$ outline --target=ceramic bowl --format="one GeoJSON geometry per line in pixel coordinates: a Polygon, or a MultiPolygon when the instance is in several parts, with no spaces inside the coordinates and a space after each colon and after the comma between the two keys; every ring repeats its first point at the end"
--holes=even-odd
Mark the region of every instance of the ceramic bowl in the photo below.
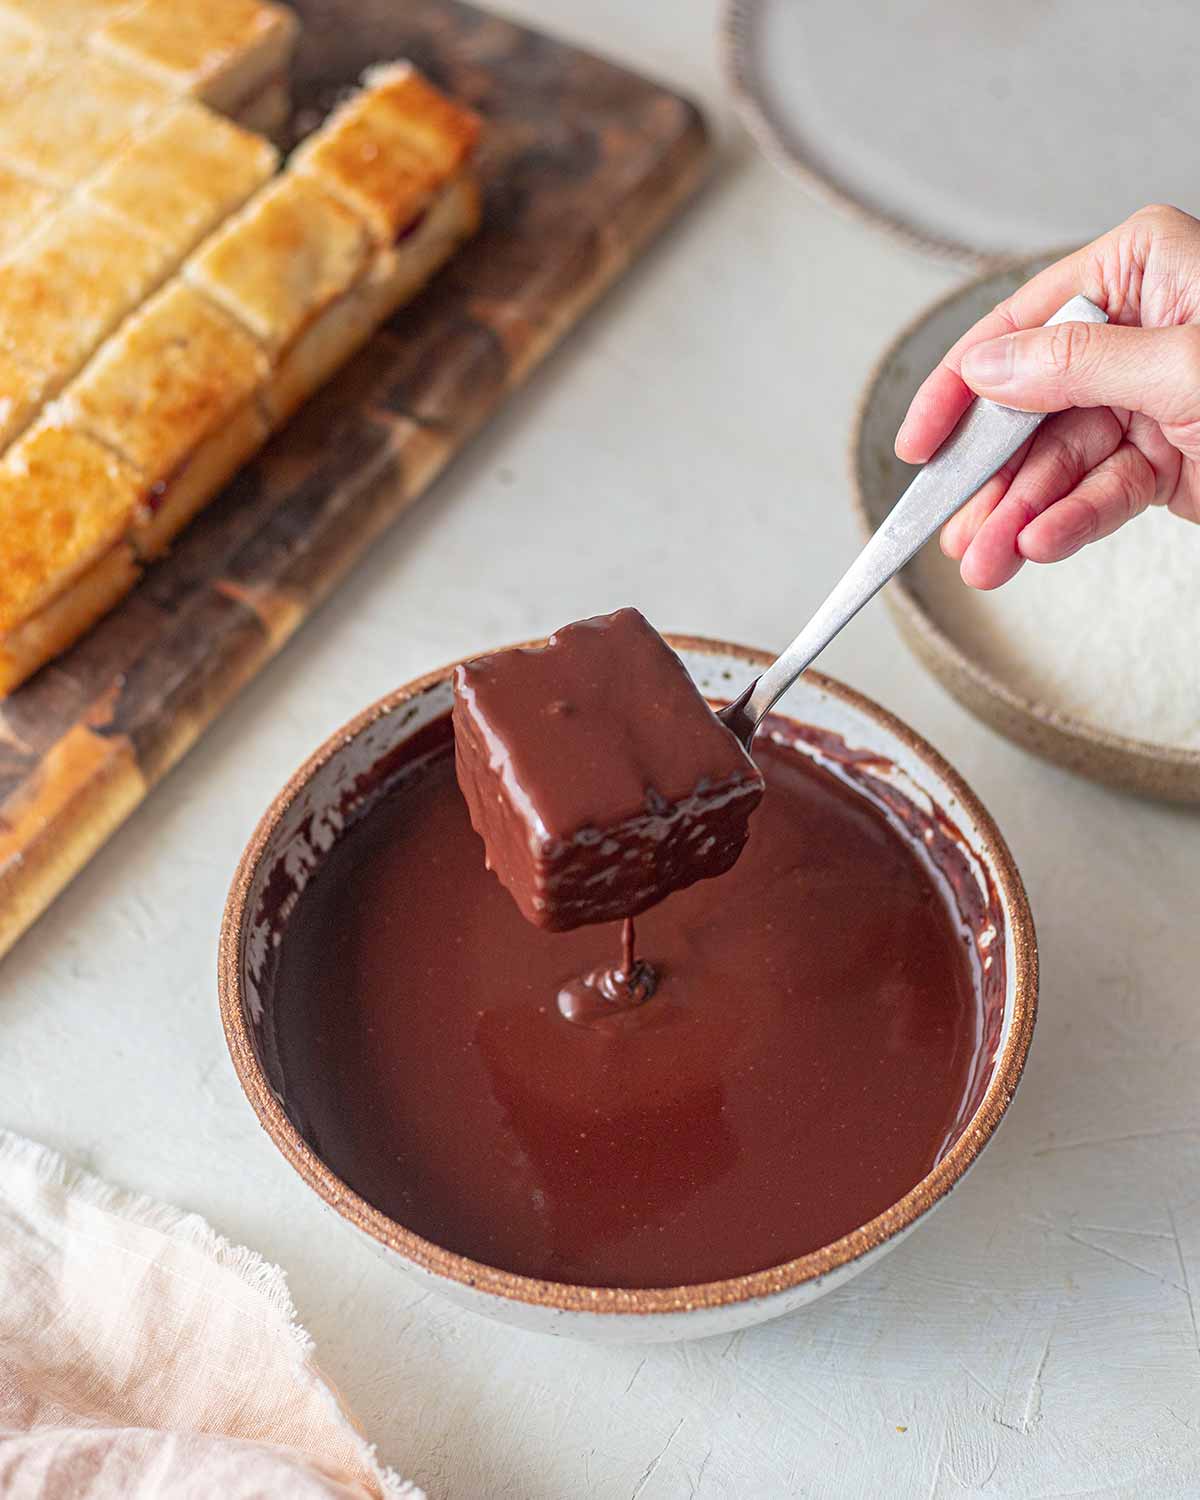
{"type": "MultiPolygon", "coordinates": [[[[451,706],[451,666],[395,690],[332,736],[288,782],[261,820],[241,860],[229,896],[220,939],[219,982],[222,1019],[236,1072],[260,1121],[288,1162],[325,1203],[409,1275],[476,1312],[530,1329],[594,1340],[663,1341],[727,1333],[790,1312],[852,1277],[890,1249],[948,1194],[991,1138],[1017,1086],[1029,1046],[1036,1008],[1037,958],[1033,927],[1022,882],[993,820],[963,781],[932,748],[904,724],[853,690],[813,672],[807,674],[780,705],[785,716],[818,731],[803,748],[835,770],[857,760],[858,789],[951,848],[973,911],[987,914],[977,933],[985,974],[985,1040],[971,1112],[953,1143],[930,1173],[884,1213],[833,1243],[784,1264],[723,1281],[661,1289],[606,1289],[546,1282],[513,1275],[449,1252],[376,1210],[322,1162],[289,1116],[287,1094],[278,1066],[272,954],[296,899],[355,810],[352,789],[358,776],[451,706]]],[[[725,643],[671,636],[670,641],[707,697],[725,701],[768,656],[725,643]]]]}
{"type": "MultiPolygon", "coordinates": [[[[1200,750],[1152,743],[1087,723],[1052,703],[1035,701],[1008,684],[974,657],[967,642],[956,637],[952,621],[937,613],[933,600],[923,597],[916,565],[911,565],[889,584],[883,595],[908,645],[945,688],[977,717],[1024,748],[1083,776],[1142,795],[1182,802],[1200,802],[1200,750]]],[[[874,531],[915,472],[896,458],[893,445],[900,422],[919,383],[964,331],[1054,257],[1021,260],[974,280],[932,305],[896,337],[880,358],[862,396],[851,443],[851,474],[856,519],[864,539],[874,531]]]]}

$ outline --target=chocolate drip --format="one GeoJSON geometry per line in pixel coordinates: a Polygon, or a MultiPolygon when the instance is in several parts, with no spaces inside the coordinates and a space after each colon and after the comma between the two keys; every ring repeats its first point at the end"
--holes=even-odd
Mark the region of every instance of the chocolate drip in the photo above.
{"type": "Polygon", "coordinates": [[[658,972],[647,960],[637,958],[634,920],[626,917],[622,925],[622,956],[619,963],[592,970],[564,985],[558,993],[557,1006],[561,1015],[570,1022],[600,1030],[630,1029],[637,1021],[629,1014],[645,1003],[655,993],[659,980],[658,972]]]}

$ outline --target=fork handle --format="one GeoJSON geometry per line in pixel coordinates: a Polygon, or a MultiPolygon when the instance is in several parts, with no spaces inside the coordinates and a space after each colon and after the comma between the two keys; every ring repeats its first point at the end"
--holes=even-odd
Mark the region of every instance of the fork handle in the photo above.
{"type": "MultiPolygon", "coordinates": [[[[1019,411],[976,397],[942,447],[917,474],[845,574],[794,641],[721,716],[746,745],[764,715],[856,613],[897,573],[962,505],[1036,432],[1049,413],[1019,411]]],[[[1046,326],[1067,322],[1106,323],[1107,315],[1087,298],[1076,295],[1050,318],[1046,326]]]]}

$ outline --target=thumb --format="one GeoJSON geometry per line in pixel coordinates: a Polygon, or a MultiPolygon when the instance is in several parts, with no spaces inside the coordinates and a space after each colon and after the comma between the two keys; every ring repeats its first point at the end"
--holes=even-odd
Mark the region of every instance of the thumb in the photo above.
{"type": "Polygon", "coordinates": [[[1156,329],[1077,323],[1066,323],[1002,336],[973,346],[961,357],[962,380],[977,393],[1002,404],[1033,411],[1057,411],[1072,407],[1116,406],[1140,412],[1159,422],[1178,424],[1200,419],[1200,327],[1184,326],[1156,329]]]}

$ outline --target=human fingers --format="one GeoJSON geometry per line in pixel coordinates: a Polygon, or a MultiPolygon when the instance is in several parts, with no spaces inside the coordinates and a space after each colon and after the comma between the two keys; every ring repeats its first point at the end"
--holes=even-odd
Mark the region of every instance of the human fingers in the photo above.
{"type": "Polygon", "coordinates": [[[1184,459],[1175,489],[1168,503],[1168,509],[1182,519],[1200,524],[1200,468],[1194,460],[1184,459]]]}
{"type": "Polygon", "coordinates": [[[896,453],[904,462],[926,462],[950,433],[971,399],[972,390],[961,378],[963,357],[968,350],[1005,335],[1039,327],[1072,296],[1082,293],[1108,313],[1111,322],[1135,323],[1143,320],[1143,270],[1154,283],[1147,321],[1160,325],[1185,321],[1200,278],[1200,221],[1173,207],[1153,204],[1137,212],[1119,226],[1039,272],[970,329],[953,345],[934,372],[921,385],[896,436],[896,453]]]}
{"type": "Polygon", "coordinates": [[[896,436],[895,451],[903,462],[926,463],[956,425],[975,394],[960,376],[963,354],[973,346],[1022,329],[1040,326],[1072,296],[1082,291],[1103,307],[1102,294],[1089,268],[1089,246],[1049,266],[998,305],[958,339],[917,391],[896,436]]]}
{"type": "Polygon", "coordinates": [[[1150,329],[1079,323],[1068,323],[1008,335],[974,347],[963,356],[962,376],[978,395],[1028,411],[1057,411],[1072,407],[1119,406],[1141,413],[1162,424],[1179,425],[1200,421],[1200,327],[1190,326],[1150,329]]]}
{"type": "Polygon", "coordinates": [[[978,589],[992,589],[1012,579],[1024,561],[1016,543],[1021,531],[1037,516],[1074,489],[1090,471],[1110,457],[1125,438],[1122,423],[1110,408],[1067,411],[1048,420],[1036,435],[1025,458],[1000,502],[974,531],[960,556],[963,581],[978,589]]]}
{"type": "Polygon", "coordinates": [[[1020,532],[1017,542],[1021,555],[1030,562],[1047,563],[1065,559],[1089,543],[1106,537],[1147,508],[1155,496],[1156,482],[1154,471],[1147,459],[1135,446],[1125,441],[1108,459],[1085,476],[1072,492],[1048,508],[1020,532]]]}

